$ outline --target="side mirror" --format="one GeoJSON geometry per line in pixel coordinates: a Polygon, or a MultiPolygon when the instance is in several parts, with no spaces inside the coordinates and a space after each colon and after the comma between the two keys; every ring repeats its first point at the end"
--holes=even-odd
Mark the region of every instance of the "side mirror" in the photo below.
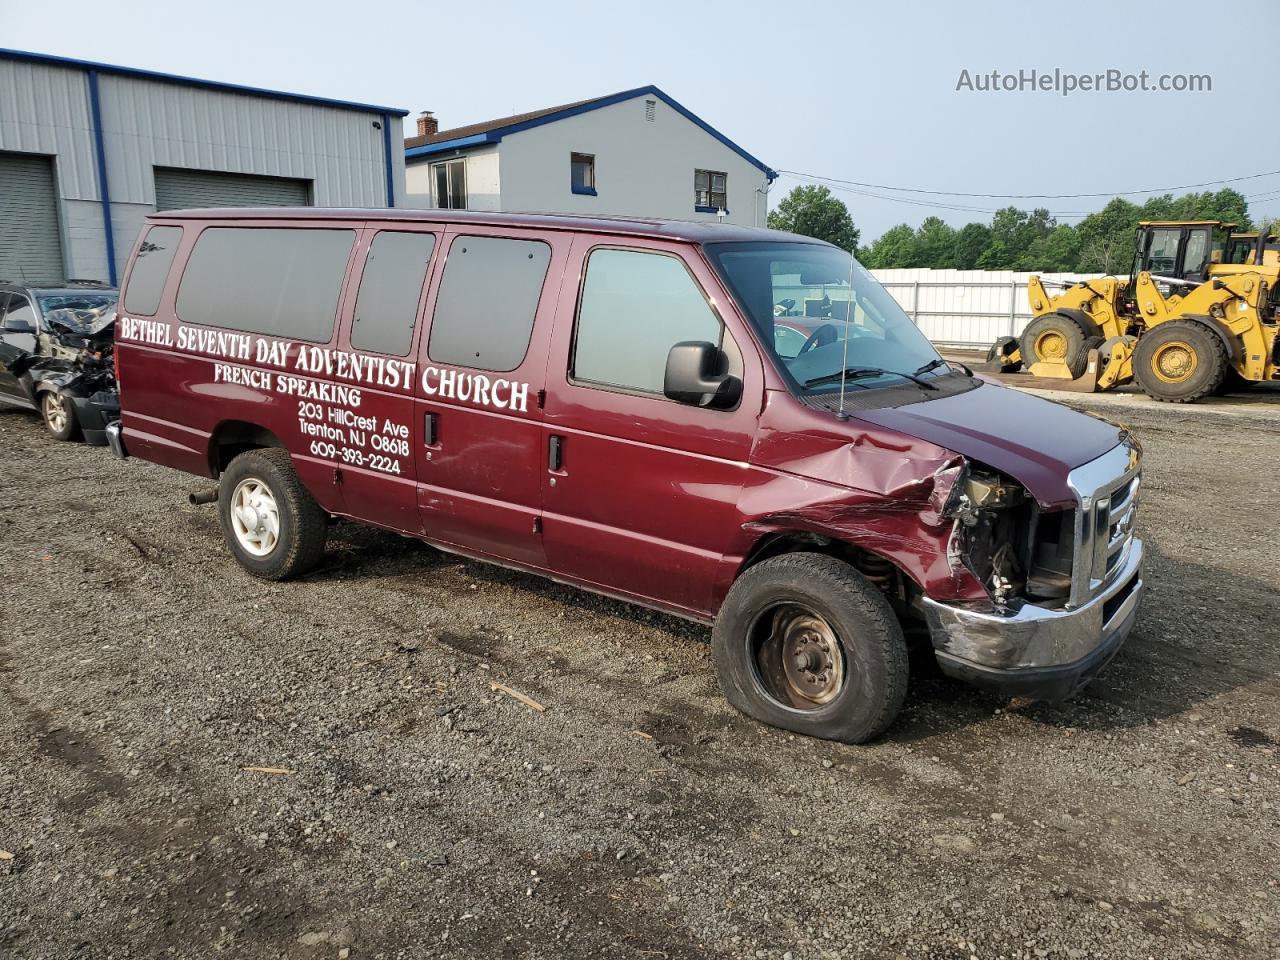
{"type": "Polygon", "coordinates": [[[675,344],[669,351],[664,376],[664,394],[667,398],[691,405],[725,408],[735,406],[741,394],[742,385],[740,379],[719,371],[726,365],[723,352],[712,343],[687,341],[675,344]]]}
{"type": "Polygon", "coordinates": [[[3,326],[3,332],[9,333],[36,334],[36,329],[34,325],[25,319],[17,319],[9,318],[3,326]]]}

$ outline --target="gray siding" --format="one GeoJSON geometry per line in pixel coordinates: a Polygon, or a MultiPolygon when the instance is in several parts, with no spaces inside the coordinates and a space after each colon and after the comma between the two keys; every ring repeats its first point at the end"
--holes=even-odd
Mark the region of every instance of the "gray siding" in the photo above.
{"type": "MultiPolygon", "coordinates": [[[[117,269],[122,270],[145,216],[155,210],[155,166],[308,180],[312,185],[311,203],[322,206],[387,207],[387,184],[384,130],[373,126],[384,121],[382,114],[318,103],[308,103],[111,73],[104,69],[97,76],[117,269]]],[[[0,58],[0,150],[54,156],[59,198],[58,218],[67,276],[107,279],[107,261],[86,68],[0,58]]],[[[403,133],[400,116],[388,120],[397,205],[404,199],[403,133]]]]}

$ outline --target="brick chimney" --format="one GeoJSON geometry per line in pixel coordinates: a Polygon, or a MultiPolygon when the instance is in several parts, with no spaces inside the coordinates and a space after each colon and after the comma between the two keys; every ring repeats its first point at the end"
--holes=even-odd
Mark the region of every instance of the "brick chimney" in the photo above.
{"type": "Polygon", "coordinates": [[[433,136],[438,133],[439,126],[438,121],[431,111],[422,111],[417,118],[417,135],[420,137],[433,136]]]}

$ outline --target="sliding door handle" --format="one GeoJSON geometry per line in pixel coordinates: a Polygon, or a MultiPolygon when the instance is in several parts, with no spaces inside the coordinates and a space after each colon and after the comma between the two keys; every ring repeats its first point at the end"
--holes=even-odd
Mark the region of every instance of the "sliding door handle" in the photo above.
{"type": "Polygon", "coordinates": [[[561,470],[563,456],[562,452],[563,438],[556,435],[551,435],[549,439],[548,456],[548,469],[553,472],[557,472],[561,470]]]}
{"type": "Polygon", "coordinates": [[[438,428],[438,415],[435,413],[426,413],[424,421],[424,444],[427,446],[435,446],[437,442],[438,428]]]}

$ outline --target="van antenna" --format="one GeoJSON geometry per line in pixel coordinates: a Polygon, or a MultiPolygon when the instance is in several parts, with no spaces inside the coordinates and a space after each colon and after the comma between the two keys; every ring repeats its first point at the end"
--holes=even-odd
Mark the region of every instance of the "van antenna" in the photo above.
{"type": "Polygon", "coordinates": [[[851,249],[848,283],[848,298],[846,302],[846,315],[844,329],[844,338],[839,405],[837,417],[842,420],[846,418],[844,410],[846,381],[848,370],[848,342],[849,324],[853,308],[853,288],[852,283],[854,268],[854,251],[851,249]]]}

